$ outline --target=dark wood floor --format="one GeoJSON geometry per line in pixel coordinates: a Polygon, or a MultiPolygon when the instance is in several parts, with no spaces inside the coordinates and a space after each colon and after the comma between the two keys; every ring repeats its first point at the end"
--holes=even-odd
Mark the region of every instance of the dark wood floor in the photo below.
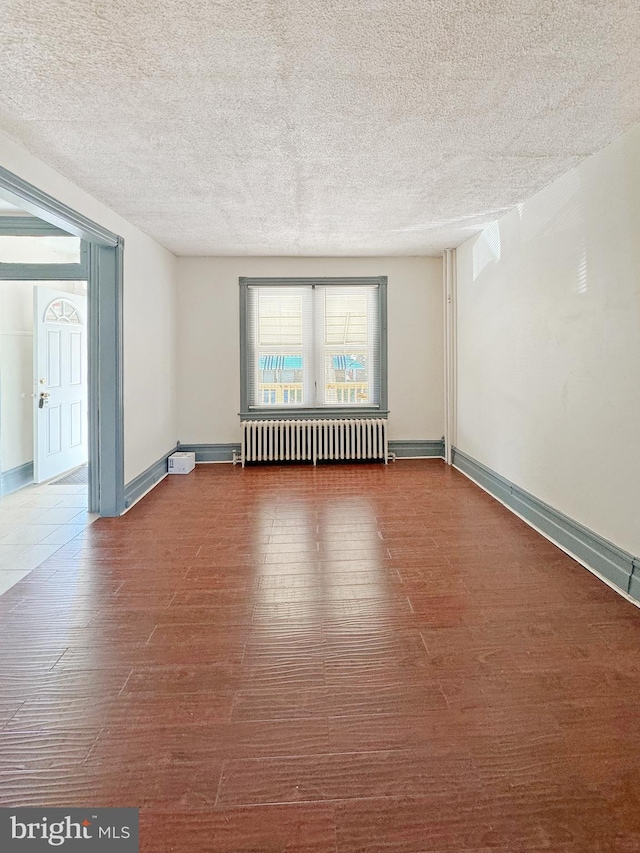
{"type": "Polygon", "coordinates": [[[187,477],[170,477],[120,520],[101,520],[0,598],[0,805],[140,806],[142,851],[336,853],[491,853],[640,851],[640,612],[457,473],[438,461],[403,462],[387,466],[277,467],[247,469],[206,465],[187,477]]]}

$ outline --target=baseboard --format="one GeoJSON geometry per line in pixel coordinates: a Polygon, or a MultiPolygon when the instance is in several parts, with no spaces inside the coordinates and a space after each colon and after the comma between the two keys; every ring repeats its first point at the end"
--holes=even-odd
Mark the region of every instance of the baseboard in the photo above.
{"type": "Polygon", "coordinates": [[[177,447],[173,448],[153,463],[144,471],[138,475],[125,486],[125,508],[128,509],[163,479],[167,474],[167,458],[179,448],[177,447]]]}
{"type": "Polygon", "coordinates": [[[232,462],[234,452],[240,453],[241,447],[240,443],[200,444],[181,444],[179,446],[179,451],[192,452],[196,454],[196,463],[217,462],[232,462]]]}
{"type": "Polygon", "coordinates": [[[31,461],[3,472],[0,476],[0,495],[6,495],[18,490],[33,483],[34,473],[34,463],[31,461]]]}
{"type": "Polygon", "coordinates": [[[634,558],[632,574],[629,583],[628,594],[635,600],[640,601],[640,559],[634,558]]]}
{"type": "MultiPolygon", "coordinates": [[[[406,440],[404,441],[389,441],[389,451],[394,453],[397,458],[415,458],[444,457],[444,442],[440,440],[406,440]]],[[[232,462],[234,452],[239,454],[242,446],[238,443],[227,443],[225,444],[180,444],[180,451],[195,452],[197,463],[212,462],[232,462]]]]}
{"type": "Polygon", "coordinates": [[[399,440],[389,441],[388,446],[390,452],[394,453],[397,458],[426,458],[437,457],[444,458],[444,441],[442,440],[399,440]]]}
{"type": "Polygon", "coordinates": [[[476,460],[453,447],[453,466],[469,477],[568,553],[627,595],[640,601],[640,560],[519,487],[476,460]]]}

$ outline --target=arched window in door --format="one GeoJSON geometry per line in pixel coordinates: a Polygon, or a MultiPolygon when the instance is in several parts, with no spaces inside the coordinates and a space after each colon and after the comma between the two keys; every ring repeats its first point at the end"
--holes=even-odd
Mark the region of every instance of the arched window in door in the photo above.
{"type": "Polygon", "coordinates": [[[65,299],[57,299],[50,303],[45,313],[44,323],[57,323],[81,325],[82,323],[79,313],[75,306],[69,301],[65,299]]]}

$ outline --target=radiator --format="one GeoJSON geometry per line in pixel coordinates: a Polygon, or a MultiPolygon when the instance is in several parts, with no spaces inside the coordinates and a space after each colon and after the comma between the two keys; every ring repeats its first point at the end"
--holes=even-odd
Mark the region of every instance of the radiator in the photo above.
{"type": "Polygon", "coordinates": [[[314,465],[319,461],[328,460],[379,459],[388,462],[387,419],[371,419],[307,420],[259,420],[242,422],[241,460],[243,468],[246,462],[291,461],[312,461],[314,465]]]}

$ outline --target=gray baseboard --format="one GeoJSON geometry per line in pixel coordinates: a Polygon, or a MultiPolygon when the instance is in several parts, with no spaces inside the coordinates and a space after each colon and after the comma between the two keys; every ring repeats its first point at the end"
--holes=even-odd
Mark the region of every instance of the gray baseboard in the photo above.
{"type": "MultiPolygon", "coordinates": [[[[407,440],[405,441],[389,441],[389,451],[395,453],[397,458],[427,457],[444,457],[444,442],[440,440],[407,440]]],[[[225,444],[180,444],[180,451],[192,452],[196,453],[196,462],[233,462],[233,452],[240,453],[241,448],[240,443],[227,443],[225,444]]]]}
{"type": "Polygon", "coordinates": [[[389,441],[388,445],[389,451],[394,453],[397,458],[439,457],[444,459],[444,440],[401,440],[389,441]]]}
{"type": "Polygon", "coordinates": [[[179,451],[190,452],[196,453],[196,463],[203,462],[233,462],[233,452],[240,453],[241,447],[240,443],[200,444],[179,444],[179,451]]]}
{"type": "Polygon", "coordinates": [[[593,569],[625,593],[640,601],[640,560],[537,498],[466,454],[453,448],[453,465],[471,478],[563,548],[593,569]]]}
{"type": "Polygon", "coordinates": [[[640,559],[634,558],[632,573],[629,583],[628,594],[633,598],[640,601],[640,559]]]}
{"type": "Polygon", "coordinates": [[[34,471],[34,463],[31,461],[3,472],[0,476],[0,494],[5,495],[9,494],[33,483],[34,471]]]}
{"type": "Polygon", "coordinates": [[[167,473],[167,458],[179,448],[177,446],[169,451],[126,485],[124,494],[125,500],[125,508],[128,508],[150,489],[160,481],[167,473]]]}

